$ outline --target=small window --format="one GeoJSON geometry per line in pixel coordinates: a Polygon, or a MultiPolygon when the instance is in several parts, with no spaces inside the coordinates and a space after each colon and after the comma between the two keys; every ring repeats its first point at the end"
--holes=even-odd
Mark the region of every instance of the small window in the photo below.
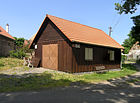
{"type": "Polygon", "coordinates": [[[109,50],[109,57],[110,61],[114,61],[115,60],[114,51],[113,50],[109,50]]]}
{"type": "Polygon", "coordinates": [[[35,49],[37,49],[37,45],[35,45],[35,49]]]}
{"type": "Polygon", "coordinates": [[[91,60],[89,61],[93,60],[93,48],[85,48],[85,60],[91,60]]]}

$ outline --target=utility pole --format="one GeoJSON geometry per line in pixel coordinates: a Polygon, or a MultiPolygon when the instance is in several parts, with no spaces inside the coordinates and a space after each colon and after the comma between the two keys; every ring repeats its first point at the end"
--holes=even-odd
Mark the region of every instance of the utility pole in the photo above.
{"type": "Polygon", "coordinates": [[[109,30],[109,36],[111,36],[112,28],[110,25],[109,30]]]}

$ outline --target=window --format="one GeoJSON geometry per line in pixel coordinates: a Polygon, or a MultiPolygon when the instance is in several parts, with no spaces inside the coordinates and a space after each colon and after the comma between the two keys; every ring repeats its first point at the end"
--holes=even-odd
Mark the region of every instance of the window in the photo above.
{"type": "Polygon", "coordinates": [[[114,51],[113,50],[109,50],[109,57],[110,61],[114,61],[115,59],[114,55],[114,51]]]}
{"type": "Polygon", "coordinates": [[[93,48],[85,48],[85,60],[93,60],[93,48]]]}
{"type": "Polygon", "coordinates": [[[37,45],[35,45],[35,49],[37,49],[37,45]]]}

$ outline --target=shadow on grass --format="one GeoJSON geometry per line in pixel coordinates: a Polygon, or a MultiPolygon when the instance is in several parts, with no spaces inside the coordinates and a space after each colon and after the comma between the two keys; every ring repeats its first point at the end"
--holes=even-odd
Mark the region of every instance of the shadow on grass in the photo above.
{"type": "Polygon", "coordinates": [[[16,74],[14,75],[0,74],[0,92],[5,92],[20,91],[31,90],[43,88],[50,87],[59,86],[63,85],[60,83],[62,82],[66,83],[70,81],[68,81],[64,79],[65,80],[58,80],[52,79],[52,74],[45,74],[39,75],[41,74],[34,74],[36,73],[32,74],[28,73],[29,74],[17,75],[16,74]]]}
{"type": "Polygon", "coordinates": [[[135,68],[136,64],[123,64],[122,66],[123,68],[127,68],[128,70],[132,70],[139,71],[139,69],[135,68]]]}
{"type": "MultiPolygon", "coordinates": [[[[45,73],[43,74],[34,74],[14,75],[10,75],[0,74],[0,92],[6,92],[4,93],[0,93],[0,102],[3,103],[3,102],[10,103],[22,102],[25,103],[43,102],[50,103],[90,103],[118,103],[139,103],[140,99],[140,75],[128,75],[127,77],[123,77],[116,79],[111,79],[104,83],[100,82],[101,83],[88,83],[83,80],[75,80],[77,81],[72,80],[68,77],[64,77],[63,79],[63,75],[61,75],[62,77],[55,78],[53,73],[45,73]],[[19,92],[12,92],[14,91],[21,91],[19,92]],[[58,87],[56,88],[50,88],[52,87],[58,87]],[[132,83],[134,84],[132,86],[131,82],[132,83]]],[[[123,65],[123,67],[133,71],[133,66],[123,65]]]]}
{"type": "Polygon", "coordinates": [[[95,102],[100,103],[100,102],[105,103],[120,103],[118,102],[126,103],[131,102],[135,103],[139,103],[140,97],[140,81],[138,81],[134,82],[135,86],[130,85],[129,82],[125,82],[125,81],[130,80],[140,79],[140,76],[130,76],[112,80],[108,80],[108,84],[103,83],[99,83],[95,84],[91,83],[85,83],[87,82],[81,80],[74,82],[68,79],[58,79],[58,80],[53,78],[53,74],[45,74],[41,75],[35,74],[36,75],[25,74],[20,76],[16,75],[8,75],[0,74],[0,90],[1,92],[8,91],[21,91],[19,92],[14,92],[0,93],[0,99],[1,103],[4,102],[9,102],[9,103],[18,101],[19,102],[23,102],[30,103],[39,101],[39,102],[58,103],[85,103],[91,103],[95,102]],[[47,88],[49,87],[58,87],[56,88],[47,88]],[[26,91],[27,92],[22,92],[22,91],[26,91]]]}

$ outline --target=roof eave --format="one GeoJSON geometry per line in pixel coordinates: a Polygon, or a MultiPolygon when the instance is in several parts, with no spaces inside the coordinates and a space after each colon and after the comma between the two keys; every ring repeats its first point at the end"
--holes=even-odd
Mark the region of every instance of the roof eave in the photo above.
{"type": "Polygon", "coordinates": [[[93,45],[105,47],[114,48],[121,49],[125,49],[122,47],[123,48],[119,47],[121,48],[118,47],[108,46],[97,44],[89,43],[81,42],[73,40],[70,41],[73,43],[81,43],[89,45],[93,45]]]}
{"type": "Polygon", "coordinates": [[[12,38],[11,38],[7,36],[0,34],[1,35],[9,39],[14,40],[16,39],[12,38]]]}
{"type": "Polygon", "coordinates": [[[46,14],[46,16],[39,28],[35,36],[34,37],[34,38],[29,46],[29,49],[31,49],[32,45],[33,44],[35,39],[39,32],[44,22],[48,16],[48,14],[46,14]]]}

